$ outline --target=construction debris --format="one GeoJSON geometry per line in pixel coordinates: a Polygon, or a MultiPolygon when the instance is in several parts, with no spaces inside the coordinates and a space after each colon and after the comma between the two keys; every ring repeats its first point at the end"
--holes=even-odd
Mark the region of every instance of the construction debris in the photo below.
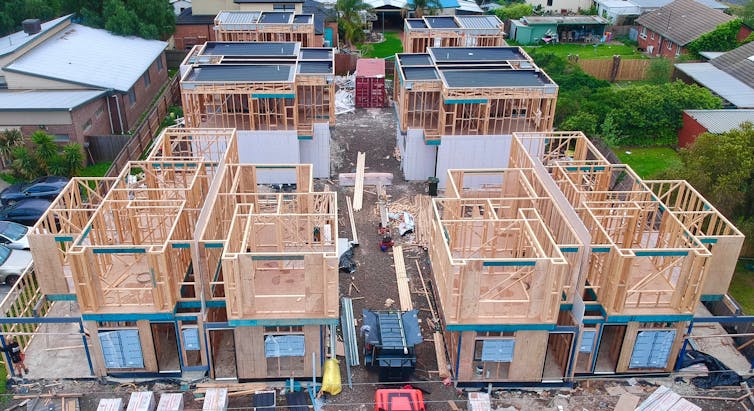
{"type": "Polygon", "coordinates": [[[643,402],[636,408],[636,411],[701,411],[701,408],[683,398],[666,386],[661,386],[656,390],[643,402]]]}
{"type": "Polygon", "coordinates": [[[355,111],[355,74],[345,76],[335,76],[335,84],[337,88],[335,95],[335,111],[336,115],[343,114],[355,111]]]}

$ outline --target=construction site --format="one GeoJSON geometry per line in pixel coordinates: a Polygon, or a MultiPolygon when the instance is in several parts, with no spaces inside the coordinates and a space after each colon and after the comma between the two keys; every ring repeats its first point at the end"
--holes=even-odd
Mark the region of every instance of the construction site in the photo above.
{"type": "Polygon", "coordinates": [[[127,398],[131,392],[151,391],[181,395],[180,409],[224,410],[230,408],[371,409],[383,389],[421,390],[426,410],[571,409],[638,409],[738,409],[754,403],[749,385],[753,342],[739,328],[754,323],[727,294],[745,236],[685,180],[643,180],[626,164],[613,164],[581,131],[552,131],[558,87],[520,47],[506,47],[496,16],[432,16],[406,20],[406,52],[396,56],[392,107],[351,110],[335,117],[334,49],[307,46],[303,37],[267,36],[262,41],[262,13],[221,12],[216,20],[219,41],[194,47],[179,67],[185,127],[165,127],[139,161],[129,162],[115,178],[73,178],[28,235],[34,261],[1,303],[4,347],[8,336],[18,337],[31,371],[21,380],[6,349],[5,367],[33,399],[54,399],[79,398],[80,409],[95,409],[100,398],[127,398]]]}
{"type": "Polygon", "coordinates": [[[304,47],[321,47],[323,44],[315,44],[314,16],[310,14],[295,14],[291,12],[282,12],[232,11],[222,11],[216,17],[214,23],[215,36],[218,42],[299,42],[304,47]]]}

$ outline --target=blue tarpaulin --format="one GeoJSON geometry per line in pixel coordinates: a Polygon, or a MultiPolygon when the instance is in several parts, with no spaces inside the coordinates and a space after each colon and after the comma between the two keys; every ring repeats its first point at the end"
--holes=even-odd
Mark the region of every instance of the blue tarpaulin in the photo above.
{"type": "Polygon", "coordinates": [[[482,344],[482,354],[481,359],[485,362],[512,362],[515,343],[515,339],[504,339],[502,340],[484,340],[482,344]]]}
{"type": "Polygon", "coordinates": [[[669,355],[675,338],[676,330],[664,330],[660,331],[641,331],[638,333],[630,361],[629,368],[665,368],[667,364],[669,355]]]}
{"type": "Polygon", "coordinates": [[[99,337],[102,348],[106,368],[144,368],[142,351],[138,330],[132,330],[119,330],[98,332],[99,337]]]}
{"type": "Polygon", "coordinates": [[[265,338],[265,356],[269,358],[303,356],[305,355],[305,350],[304,335],[282,335],[274,336],[270,335],[265,338]]]}
{"type": "Polygon", "coordinates": [[[587,353],[592,352],[595,338],[596,336],[596,330],[586,330],[582,332],[582,337],[580,345],[579,352],[583,352],[587,353]]]}

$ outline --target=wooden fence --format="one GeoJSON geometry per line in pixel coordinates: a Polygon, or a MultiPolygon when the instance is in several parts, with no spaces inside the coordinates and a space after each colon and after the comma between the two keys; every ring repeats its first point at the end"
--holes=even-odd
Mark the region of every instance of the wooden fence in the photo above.
{"type": "Polygon", "coordinates": [[[166,57],[167,67],[171,69],[175,69],[179,68],[181,62],[184,60],[188,53],[188,51],[184,50],[166,50],[165,53],[166,57]]]}
{"type": "Polygon", "coordinates": [[[358,56],[354,54],[341,53],[337,53],[335,56],[335,75],[346,75],[354,73],[356,68],[356,63],[358,59],[358,56]]]}
{"type": "Polygon", "coordinates": [[[611,59],[579,59],[577,63],[586,73],[596,78],[613,82],[618,81],[633,81],[645,79],[648,66],[652,63],[650,59],[623,59],[619,57],[615,57],[611,59]]]}
{"type": "Polygon", "coordinates": [[[174,103],[180,100],[180,95],[179,76],[175,75],[168,84],[141,124],[134,129],[127,144],[121,150],[106,173],[105,177],[116,177],[128,161],[137,160],[151,144],[154,137],[160,129],[160,125],[167,114],[170,106],[174,103]]]}
{"type": "Polygon", "coordinates": [[[98,163],[108,161],[110,161],[119,155],[120,151],[127,145],[131,138],[131,135],[125,134],[127,135],[107,135],[87,136],[87,140],[89,144],[88,149],[89,160],[93,163],[98,163]]]}

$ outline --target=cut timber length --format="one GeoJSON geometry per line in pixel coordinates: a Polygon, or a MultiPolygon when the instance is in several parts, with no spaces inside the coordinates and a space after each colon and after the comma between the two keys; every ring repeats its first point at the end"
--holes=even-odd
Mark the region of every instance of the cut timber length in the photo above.
{"type": "Polygon", "coordinates": [[[353,204],[353,209],[356,211],[360,211],[362,207],[363,199],[364,176],[365,162],[365,153],[361,152],[358,152],[357,159],[357,167],[355,184],[353,204]]]}
{"type": "Polygon", "coordinates": [[[401,246],[394,246],[393,255],[399,294],[400,305],[403,312],[413,310],[413,305],[411,299],[411,293],[409,285],[409,280],[406,271],[403,253],[401,246]]]}

